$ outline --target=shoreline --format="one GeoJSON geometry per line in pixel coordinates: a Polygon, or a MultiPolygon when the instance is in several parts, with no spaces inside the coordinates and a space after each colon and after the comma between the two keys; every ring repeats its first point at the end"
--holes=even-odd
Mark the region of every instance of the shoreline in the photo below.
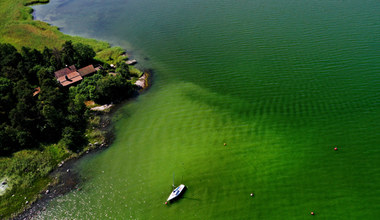
{"type": "MultiPolygon", "coordinates": [[[[49,177],[52,181],[40,191],[37,195],[36,199],[30,203],[23,209],[11,216],[11,219],[19,220],[26,219],[32,219],[40,214],[40,212],[45,210],[48,203],[52,200],[56,198],[64,195],[74,190],[81,190],[78,186],[82,180],[77,172],[72,169],[78,161],[83,158],[92,154],[98,153],[108,148],[112,144],[114,136],[113,130],[113,126],[110,119],[120,106],[115,106],[111,112],[102,112],[102,117],[101,121],[107,121],[99,124],[102,130],[108,130],[106,134],[106,140],[102,143],[97,144],[93,147],[74,156],[68,157],[57,166],[49,175],[49,177]]],[[[92,114],[98,114],[100,113],[94,112],[92,114]]]]}
{"type": "MultiPolygon", "coordinates": [[[[35,217],[46,208],[46,206],[52,199],[66,194],[76,189],[78,190],[78,185],[81,181],[79,174],[71,171],[75,164],[80,159],[92,154],[97,153],[107,148],[112,144],[114,137],[112,118],[115,112],[126,103],[131,101],[138,97],[142,93],[146,91],[151,86],[152,70],[145,70],[140,78],[135,82],[140,82],[137,84],[141,88],[133,97],[129,98],[113,106],[109,111],[92,111],[91,115],[96,116],[100,116],[100,123],[96,126],[96,130],[103,132],[104,140],[100,143],[89,144],[88,146],[84,146],[84,150],[79,153],[73,153],[66,158],[55,167],[48,175],[48,178],[52,180],[27,203],[19,210],[11,214],[8,218],[13,219],[31,219],[35,217]]],[[[24,6],[28,9],[33,21],[37,21],[57,29],[60,34],[64,36],[78,38],[78,36],[71,36],[62,32],[56,27],[42,21],[36,20],[33,15],[34,11],[30,6],[38,4],[46,4],[50,2],[49,0],[33,0],[28,2],[24,2],[24,6]]],[[[79,38],[90,41],[94,44],[99,41],[99,45],[105,44],[105,43],[109,45],[108,49],[104,48],[99,51],[103,51],[115,49],[117,54],[121,48],[112,46],[112,48],[110,43],[90,38],[79,37],[79,38]]]]}
{"type": "Polygon", "coordinates": [[[112,106],[108,111],[92,111],[92,114],[101,117],[101,119],[97,129],[105,132],[105,140],[101,143],[89,144],[90,148],[81,152],[76,155],[72,155],[60,163],[49,175],[52,181],[37,194],[35,200],[30,202],[26,207],[13,215],[9,218],[16,220],[32,219],[38,216],[42,211],[46,210],[46,205],[54,199],[76,190],[80,191],[82,189],[78,185],[83,182],[83,180],[78,173],[72,170],[72,169],[79,160],[87,156],[98,153],[106,149],[112,145],[115,137],[114,128],[114,124],[112,123],[112,119],[115,113],[123,106],[127,103],[133,101],[151,86],[151,82],[152,70],[147,70],[139,79],[143,79],[145,83],[137,93],[132,97],[122,102],[112,106]]]}

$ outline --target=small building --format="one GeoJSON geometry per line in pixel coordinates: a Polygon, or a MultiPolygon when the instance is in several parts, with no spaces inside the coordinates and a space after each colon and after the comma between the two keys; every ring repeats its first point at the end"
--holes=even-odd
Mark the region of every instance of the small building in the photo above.
{"type": "Polygon", "coordinates": [[[78,73],[76,68],[74,64],[70,66],[59,70],[54,73],[56,78],[58,81],[62,86],[66,86],[71,85],[83,79],[79,73],[78,73]]]}
{"type": "Polygon", "coordinates": [[[57,79],[68,74],[72,72],[77,71],[77,70],[75,66],[76,65],[71,65],[71,66],[64,68],[55,72],[55,76],[57,79]]]}
{"type": "Polygon", "coordinates": [[[74,72],[72,72],[66,75],[59,77],[58,80],[61,85],[65,87],[66,86],[68,86],[80,81],[83,79],[81,75],[76,71],[74,72]]]}
{"type": "Polygon", "coordinates": [[[101,67],[100,64],[98,68],[94,68],[92,64],[77,70],[77,69],[74,64],[70,66],[59,70],[54,73],[56,78],[61,85],[65,87],[73,85],[78,82],[82,80],[84,77],[89,76],[97,72],[101,67]]]}
{"type": "Polygon", "coordinates": [[[78,71],[82,77],[89,76],[95,73],[96,71],[97,73],[97,71],[92,64],[90,65],[89,65],[78,70],[78,71]]]}

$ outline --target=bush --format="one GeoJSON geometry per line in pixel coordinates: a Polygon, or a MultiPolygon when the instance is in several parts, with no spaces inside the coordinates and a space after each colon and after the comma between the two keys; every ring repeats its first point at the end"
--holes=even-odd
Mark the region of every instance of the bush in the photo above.
{"type": "Polygon", "coordinates": [[[103,104],[113,102],[118,102],[125,99],[126,98],[131,96],[134,90],[132,84],[126,81],[126,79],[119,75],[115,75],[117,76],[107,76],[98,81],[97,82],[97,90],[98,98],[96,101],[103,104]]]}
{"type": "Polygon", "coordinates": [[[73,151],[73,152],[77,152],[81,150],[86,141],[82,134],[82,132],[75,129],[71,127],[67,127],[65,128],[64,129],[62,135],[61,143],[65,145],[69,149],[73,151]]]}

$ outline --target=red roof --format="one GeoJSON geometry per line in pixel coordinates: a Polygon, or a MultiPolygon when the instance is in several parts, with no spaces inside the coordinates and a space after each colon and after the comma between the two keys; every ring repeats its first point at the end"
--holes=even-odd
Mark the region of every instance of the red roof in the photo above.
{"type": "Polygon", "coordinates": [[[82,78],[83,77],[89,74],[95,73],[96,71],[96,70],[93,65],[89,65],[87,66],[82,68],[77,71],[81,74],[82,78]]]}
{"type": "Polygon", "coordinates": [[[69,68],[65,68],[60,70],[59,70],[55,72],[55,76],[57,79],[68,74],[68,73],[72,72],[69,68]]]}
{"type": "Polygon", "coordinates": [[[66,75],[59,77],[58,80],[62,86],[67,86],[77,82],[83,79],[80,74],[76,71],[74,72],[72,72],[66,75]]]}
{"type": "Polygon", "coordinates": [[[64,68],[55,72],[55,76],[57,79],[70,73],[76,71],[76,69],[75,65],[71,65],[71,66],[64,68]]]}

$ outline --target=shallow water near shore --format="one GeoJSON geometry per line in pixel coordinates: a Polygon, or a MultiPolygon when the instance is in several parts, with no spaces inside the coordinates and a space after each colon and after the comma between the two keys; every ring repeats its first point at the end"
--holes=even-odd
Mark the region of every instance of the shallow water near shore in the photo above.
{"type": "Polygon", "coordinates": [[[116,141],[106,150],[79,160],[75,169],[82,176],[81,191],[74,191],[52,201],[41,215],[40,219],[90,219],[304,219],[311,217],[310,212],[323,219],[376,219],[380,214],[380,79],[380,3],[376,1],[335,1],[255,0],[251,1],[149,0],[51,0],[50,4],[35,6],[35,18],[59,26],[66,33],[105,40],[131,50],[141,68],[153,68],[155,72],[153,85],[150,90],[122,107],[115,116],[116,141]],[[189,187],[183,198],[168,206],[163,204],[171,192],[173,172],[176,185],[185,184],[189,187]]]}

